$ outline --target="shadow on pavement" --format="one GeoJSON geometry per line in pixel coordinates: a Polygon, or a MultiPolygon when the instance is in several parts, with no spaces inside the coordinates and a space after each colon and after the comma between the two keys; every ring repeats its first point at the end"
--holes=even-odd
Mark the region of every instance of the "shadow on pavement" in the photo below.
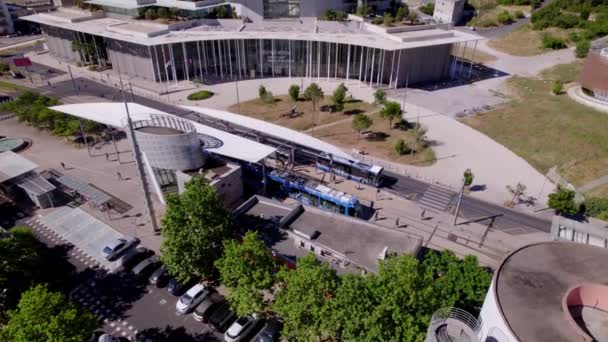
{"type": "Polygon", "coordinates": [[[135,341],[140,342],[184,342],[207,341],[221,341],[221,339],[215,336],[213,332],[207,332],[196,335],[192,335],[186,332],[186,331],[183,327],[175,328],[167,325],[164,329],[158,328],[152,328],[141,331],[136,335],[135,341]]]}

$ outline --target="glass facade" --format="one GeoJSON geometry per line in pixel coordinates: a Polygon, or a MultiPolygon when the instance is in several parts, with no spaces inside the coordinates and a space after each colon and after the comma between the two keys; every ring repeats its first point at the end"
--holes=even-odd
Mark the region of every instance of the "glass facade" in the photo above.
{"type": "Polygon", "coordinates": [[[296,18],[300,16],[300,0],[263,0],[263,14],[265,19],[286,18],[296,18]]]}
{"type": "Polygon", "coordinates": [[[353,45],[328,42],[295,40],[247,39],[238,40],[218,40],[200,41],[152,46],[151,53],[157,81],[162,82],[181,80],[200,81],[204,83],[214,83],[239,79],[274,77],[339,78],[346,79],[356,79],[373,84],[389,84],[396,81],[398,69],[398,52],[353,45]]]}

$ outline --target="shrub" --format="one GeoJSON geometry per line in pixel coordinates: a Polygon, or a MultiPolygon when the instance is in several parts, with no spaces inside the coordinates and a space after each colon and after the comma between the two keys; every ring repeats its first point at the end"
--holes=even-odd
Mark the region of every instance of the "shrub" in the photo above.
{"type": "Polygon", "coordinates": [[[379,105],[383,105],[386,101],[386,93],[385,91],[381,89],[377,89],[373,94],[374,98],[374,104],[379,105]]]}
{"type": "Polygon", "coordinates": [[[346,89],[343,85],[342,87],[338,87],[334,92],[331,98],[333,105],[335,111],[342,111],[344,108],[344,104],[346,96],[346,92],[345,89],[346,89]]]}
{"type": "Polygon", "coordinates": [[[162,7],[160,7],[157,12],[158,17],[161,18],[165,18],[163,19],[169,18],[169,12],[166,8],[162,7]]]}
{"type": "Polygon", "coordinates": [[[590,49],[590,42],[587,40],[581,40],[576,43],[576,45],[575,54],[577,58],[585,58],[587,55],[590,49]]]}
{"type": "Polygon", "coordinates": [[[145,19],[149,20],[153,20],[157,18],[157,14],[155,10],[152,8],[150,8],[146,10],[144,15],[145,19]]]}
{"type": "Polygon", "coordinates": [[[556,95],[560,95],[563,91],[563,85],[561,81],[558,80],[554,82],[552,89],[552,93],[556,95]]]}
{"type": "Polygon", "coordinates": [[[602,198],[592,197],[585,200],[584,205],[585,209],[585,213],[589,216],[597,217],[603,213],[608,213],[608,198],[602,198]]]}
{"type": "Polygon", "coordinates": [[[556,192],[549,194],[548,202],[548,206],[553,209],[560,214],[572,215],[578,213],[579,209],[576,205],[574,200],[575,198],[575,192],[558,186],[556,192]]]}
{"type": "Polygon", "coordinates": [[[588,7],[585,7],[581,10],[580,14],[580,18],[583,20],[588,20],[590,15],[590,11],[588,7]]]}
{"type": "Polygon", "coordinates": [[[274,103],[274,97],[272,92],[270,91],[266,91],[263,97],[262,96],[262,101],[265,103],[269,104],[274,103]]]}
{"type": "Polygon", "coordinates": [[[394,148],[396,153],[401,156],[406,154],[411,153],[412,149],[407,145],[403,139],[398,139],[396,143],[394,148]]]}
{"type": "Polygon", "coordinates": [[[557,49],[561,49],[566,48],[566,44],[565,43],[561,38],[557,37],[547,34],[546,33],[543,37],[543,47],[545,48],[557,50],[557,49]]]}
{"type": "Polygon", "coordinates": [[[435,4],[432,2],[425,5],[419,7],[419,10],[423,13],[429,15],[433,15],[435,7],[435,4]]]}
{"type": "Polygon", "coordinates": [[[288,94],[292,101],[296,102],[298,100],[300,92],[300,88],[299,86],[294,84],[295,85],[291,85],[288,90],[288,94]]]}
{"type": "Polygon", "coordinates": [[[303,94],[304,98],[307,100],[311,100],[314,98],[323,98],[324,94],[322,88],[317,85],[317,84],[313,82],[306,88],[303,94]]]}
{"type": "Polygon", "coordinates": [[[258,89],[258,96],[260,100],[264,100],[265,96],[266,96],[267,90],[263,85],[260,85],[258,89]]]}
{"type": "Polygon", "coordinates": [[[388,12],[386,12],[383,17],[383,24],[386,26],[391,26],[393,24],[394,20],[393,16],[388,12]]]}
{"type": "Polygon", "coordinates": [[[476,22],[477,23],[469,26],[490,27],[498,26],[498,24],[496,20],[489,18],[485,18],[487,19],[483,19],[476,22]]]}
{"type": "Polygon", "coordinates": [[[384,21],[385,20],[381,17],[374,17],[372,21],[373,24],[377,25],[381,25],[384,21]]]}
{"type": "Polygon", "coordinates": [[[409,8],[405,5],[401,7],[400,6],[396,13],[395,18],[396,21],[399,22],[403,21],[405,18],[409,13],[409,8]]]}
{"type": "Polygon", "coordinates": [[[9,64],[4,62],[0,62],[0,72],[2,72],[2,73],[10,71],[10,68],[9,64]]]}
{"type": "Polygon", "coordinates": [[[198,91],[188,95],[187,99],[193,101],[198,101],[207,99],[213,96],[214,95],[213,92],[205,90],[201,90],[203,91],[198,91]]]}
{"type": "Polygon", "coordinates": [[[498,14],[497,18],[498,22],[504,25],[512,23],[513,20],[509,12],[505,10],[505,11],[502,12],[498,14]]]}
{"type": "Polygon", "coordinates": [[[514,16],[519,19],[524,18],[525,16],[525,15],[522,10],[517,10],[516,12],[515,10],[514,16]]]}
{"type": "Polygon", "coordinates": [[[578,42],[582,39],[580,35],[576,32],[570,32],[568,36],[568,39],[573,42],[578,42]]]}

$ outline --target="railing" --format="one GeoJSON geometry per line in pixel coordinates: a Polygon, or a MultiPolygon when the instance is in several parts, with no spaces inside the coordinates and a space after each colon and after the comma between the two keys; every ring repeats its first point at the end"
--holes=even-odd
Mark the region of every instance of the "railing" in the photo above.
{"type": "Polygon", "coordinates": [[[470,329],[470,332],[474,334],[472,337],[476,337],[481,328],[481,321],[475,318],[468,312],[458,308],[450,307],[445,308],[441,308],[434,313],[431,319],[427,333],[426,342],[451,342],[452,340],[443,328],[448,326],[450,324],[449,320],[456,321],[463,324],[464,327],[470,329]]]}

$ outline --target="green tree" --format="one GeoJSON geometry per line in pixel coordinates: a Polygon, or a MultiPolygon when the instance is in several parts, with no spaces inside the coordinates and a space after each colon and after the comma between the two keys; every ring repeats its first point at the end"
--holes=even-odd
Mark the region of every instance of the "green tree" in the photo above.
{"type": "Polygon", "coordinates": [[[412,130],[412,136],[415,144],[414,149],[414,151],[418,151],[420,149],[424,148],[426,145],[426,139],[427,129],[417,123],[415,127],[412,130]]]}
{"type": "Polygon", "coordinates": [[[298,258],[296,269],[292,270],[283,269],[278,273],[279,289],[276,294],[273,309],[284,320],[283,337],[291,341],[310,341],[317,338],[325,339],[335,337],[335,321],[333,317],[333,303],[340,280],[335,271],[329,268],[328,263],[320,263],[310,252],[306,257],[298,258]]]}
{"type": "Polygon", "coordinates": [[[373,93],[374,99],[374,104],[379,105],[383,105],[386,101],[386,92],[382,89],[378,89],[373,93]]]}
{"type": "Polygon", "coordinates": [[[90,340],[91,336],[97,325],[97,318],[90,312],[75,305],[71,301],[67,300],[63,294],[49,291],[45,285],[38,285],[23,293],[16,310],[9,312],[9,321],[2,329],[2,335],[6,336],[9,341],[16,342],[78,342],[90,340]]]}
{"type": "Polygon", "coordinates": [[[338,86],[333,93],[331,99],[332,100],[335,111],[340,111],[344,110],[344,105],[346,98],[346,88],[342,83],[341,86],[338,86]]]}
{"type": "Polygon", "coordinates": [[[497,19],[501,24],[505,25],[509,24],[513,22],[513,20],[510,13],[507,11],[505,10],[498,14],[497,19]]]}
{"type": "Polygon", "coordinates": [[[400,138],[400,139],[397,140],[394,148],[396,153],[399,155],[404,155],[409,153],[413,151],[407,144],[404,140],[400,138]]]}
{"type": "Polygon", "coordinates": [[[506,186],[507,191],[512,195],[512,198],[508,201],[507,202],[507,206],[512,206],[515,204],[515,200],[520,201],[521,197],[525,195],[527,187],[519,181],[514,187],[509,185],[506,186]]]}
{"type": "Polygon", "coordinates": [[[144,15],[145,19],[149,20],[153,20],[157,18],[157,14],[154,8],[148,8],[144,13],[144,15]]]}
{"type": "Polygon", "coordinates": [[[587,55],[590,49],[590,43],[589,41],[585,39],[581,39],[576,43],[575,54],[577,58],[585,58],[587,55]]]}
{"type": "Polygon", "coordinates": [[[552,93],[556,95],[560,95],[563,91],[563,84],[560,80],[556,80],[558,81],[555,81],[552,87],[552,93]]]}
{"type": "Polygon", "coordinates": [[[317,84],[313,82],[305,89],[304,94],[303,94],[305,99],[313,101],[312,102],[312,125],[314,128],[315,122],[315,115],[316,105],[319,99],[322,99],[324,96],[323,90],[317,84]]]}
{"type": "Polygon", "coordinates": [[[371,13],[373,12],[371,7],[366,3],[364,3],[357,7],[356,11],[357,15],[364,17],[368,17],[373,14],[371,13]]]}
{"type": "Polygon", "coordinates": [[[228,300],[239,316],[243,316],[248,314],[261,312],[264,307],[264,291],[269,291],[274,283],[274,278],[278,268],[273,258],[265,244],[258,236],[256,232],[250,231],[245,234],[242,243],[235,240],[228,240],[224,241],[224,254],[214,263],[220,274],[221,282],[230,289],[228,300]]]}
{"type": "Polygon", "coordinates": [[[289,87],[288,92],[289,96],[293,102],[297,102],[298,99],[300,94],[300,87],[297,85],[294,84],[289,87]]]}
{"type": "Polygon", "coordinates": [[[160,7],[157,12],[158,17],[161,18],[165,19],[169,18],[169,11],[164,7],[160,7]]]}
{"type": "Polygon", "coordinates": [[[358,275],[348,274],[341,277],[341,282],[336,294],[333,310],[333,325],[339,333],[340,340],[349,341],[366,340],[364,335],[369,328],[370,315],[374,310],[377,301],[371,288],[372,284],[371,277],[365,277],[358,275]]]}
{"type": "Polygon", "coordinates": [[[214,263],[222,254],[222,241],[233,237],[233,229],[230,214],[224,207],[214,188],[210,186],[203,177],[196,177],[186,183],[184,192],[179,195],[168,195],[166,211],[162,221],[162,227],[163,243],[161,247],[163,262],[167,267],[172,275],[183,281],[193,278],[205,278],[214,274],[214,263]]]}
{"type": "Polygon", "coordinates": [[[466,187],[470,187],[472,184],[474,179],[474,175],[472,171],[468,167],[463,174],[464,186],[466,187]]]}
{"type": "Polygon", "coordinates": [[[419,7],[419,9],[422,13],[433,16],[434,12],[435,6],[434,2],[431,2],[419,7]]]}
{"type": "Polygon", "coordinates": [[[410,22],[412,25],[416,23],[418,20],[418,13],[413,11],[412,11],[408,13],[408,18],[410,22]]]}
{"type": "Polygon", "coordinates": [[[559,214],[572,215],[576,214],[579,210],[575,202],[575,192],[571,190],[565,189],[559,185],[556,191],[548,195],[548,206],[553,209],[559,214]]]}
{"type": "Polygon", "coordinates": [[[353,117],[351,125],[354,130],[358,133],[358,142],[360,138],[360,136],[362,131],[367,129],[370,128],[373,123],[372,119],[367,116],[368,115],[362,114],[357,114],[353,117]]]}
{"type": "Polygon", "coordinates": [[[395,18],[397,22],[401,22],[408,16],[409,12],[409,8],[404,4],[403,6],[399,7],[399,8],[396,13],[395,18]]]}
{"type": "Polygon", "coordinates": [[[402,113],[400,104],[396,102],[392,101],[388,101],[384,103],[384,107],[381,109],[380,114],[381,117],[388,120],[389,122],[389,129],[393,129],[393,121],[398,119],[401,118],[401,113],[402,113]]]}
{"type": "Polygon", "coordinates": [[[393,17],[389,12],[385,12],[383,18],[383,22],[385,26],[392,26],[393,22],[394,22],[394,18],[393,17]]]}
{"type": "Polygon", "coordinates": [[[260,85],[258,89],[258,96],[260,100],[264,101],[264,99],[268,91],[267,90],[264,85],[260,85]]]}

